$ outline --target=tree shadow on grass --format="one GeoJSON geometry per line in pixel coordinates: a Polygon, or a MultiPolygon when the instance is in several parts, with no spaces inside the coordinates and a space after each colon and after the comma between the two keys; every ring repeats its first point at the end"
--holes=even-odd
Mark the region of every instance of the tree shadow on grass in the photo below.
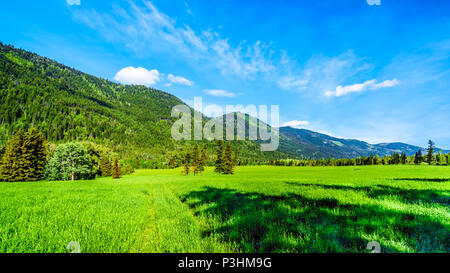
{"type": "Polygon", "coordinates": [[[313,184],[309,183],[307,184],[292,182],[284,182],[287,184],[292,186],[305,187],[316,187],[326,189],[330,189],[348,191],[353,191],[364,192],[369,198],[380,199],[391,196],[398,198],[405,203],[414,204],[424,203],[435,204],[450,206],[450,198],[447,191],[442,190],[420,189],[406,189],[385,185],[380,184],[368,187],[362,186],[363,187],[356,186],[356,187],[340,185],[335,185],[313,184]]]}
{"type": "MultiPolygon", "coordinates": [[[[237,245],[240,251],[247,252],[364,252],[370,235],[390,241],[398,242],[398,245],[406,245],[415,251],[424,251],[428,252],[448,250],[448,228],[431,218],[427,217],[387,210],[379,206],[367,205],[354,205],[342,204],[335,198],[311,199],[296,193],[289,193],[285,195],[270,195],[254,192],[239,192],[235,190],[210,187],[205,187],[199,191],[193,191],[182,197],[182,201],[186,203],[196,212],[196,216],[204,217],[209,222],[212,216],[219,225],[204,231],[204,236],[216,236],[227,242],[231,242],[237,245]]],[[[392,244],[381,243],[384,252],[398,252],[403,250],[392,244]]]]}
{"type": "Polygon", "coordinates": [[[401,181],[415,181],[432,182],[450,182],[450,178],[395,178],[392,180],[401,181]]]}

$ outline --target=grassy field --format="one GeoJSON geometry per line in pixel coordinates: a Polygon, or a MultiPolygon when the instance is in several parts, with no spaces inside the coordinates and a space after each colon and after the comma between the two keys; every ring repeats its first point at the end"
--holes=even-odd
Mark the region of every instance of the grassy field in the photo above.
{"type": "Polygon", "coordinates": [[[93,181],[65,182],[0,183],[0,252],[67,252],[66,247],[69,241],[80,242],[81,252],[364,252],[369,240],[381,243],[383,252],[450,252],[450,167],[418,166],[360,166],[354,167],[240,167],[234,176],[224,176],[213,173],[211,169],[198,176],[182,176],[180,170],[142,170],[116,181],[104,178],[93,181]]]}

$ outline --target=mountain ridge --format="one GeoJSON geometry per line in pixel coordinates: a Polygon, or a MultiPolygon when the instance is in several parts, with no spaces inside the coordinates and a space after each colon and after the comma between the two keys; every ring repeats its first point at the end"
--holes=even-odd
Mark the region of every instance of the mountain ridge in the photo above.
{"type": "MultiPolygon", "coordinates": [[[[284,152],[292,153],[292,148],[286,147],[288,145],[292,145],[292,142],[297,143],[297,147],[302,147],[314,155],[309,156],[297,150],[294,155],[302,157],[321,158],[333,157],[336,158],[352,158],[360,156],[370,156],[370,154],[382,156],[389,155],[396,153],[404,153],[409,156],[414,155],[419,149],[425,152],[425,148],[400,142],[387,143],[371,144],[361,140],[355,139],[347,139],[334,137],[306,129],[301,129],[290,127],[280,127],[281,151],[284,152]],[[290,140],[290,142],[286,142],[286,138],[290,140]],[[316,154],[319,150],[320,154],[316,154]]],[[[440,149],[443,153],[449,153],[450,151],[444,149],[436,148],[437,153],[440,149]]]]}

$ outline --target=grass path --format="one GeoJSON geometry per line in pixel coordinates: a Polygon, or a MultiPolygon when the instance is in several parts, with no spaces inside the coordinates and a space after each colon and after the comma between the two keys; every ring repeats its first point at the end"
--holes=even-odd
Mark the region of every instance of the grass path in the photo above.
{"type": "Polygon", "coordinates": [[[150,197],[152,201],[152,205],[150,209],[151,220],[146,231],[144,247],[143,248],[144,252],[161,253],[174,253],[187,252],[191,253],[202,252],[226,252],[231,250],[213,238],[203,236],[200,226],[196,219],[187,205],[182,203],[164,183],[153,181],[151,183],[151,193],[150,197]]]}

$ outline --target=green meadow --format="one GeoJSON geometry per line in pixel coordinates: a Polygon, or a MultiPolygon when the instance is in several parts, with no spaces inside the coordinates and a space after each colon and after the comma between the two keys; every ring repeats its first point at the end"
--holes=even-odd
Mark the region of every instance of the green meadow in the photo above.
{"type": "Polygon", "coordinates": [[[181,169],[169,170],[141,170],[117,180],[102,178],[92,181],[13,183],[0,183],[0,252],[26,253],[33,252],[67,252],[66,247],[70,241],[80,242],[82,253],[127,252],[188,253],[199,252],[352,252],[357,253],[368,252],[365,247],[369,241],[379,242],[383,252],[450,252],[450,167],[442,166],[398,166],[310,167],[275,167],[261,166],[237,168],[235,176],[216,175],[211,169],[197,176],[186,176],[181,174],[181,169]]]}

